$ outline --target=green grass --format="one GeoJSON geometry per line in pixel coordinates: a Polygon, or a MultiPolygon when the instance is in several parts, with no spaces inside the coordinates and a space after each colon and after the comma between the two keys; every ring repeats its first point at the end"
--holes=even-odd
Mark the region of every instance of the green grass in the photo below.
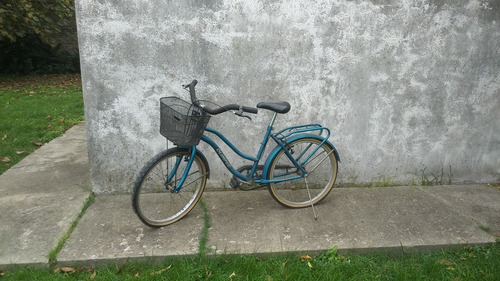
{"type": "Polygon", "coordinates": [[[485,246],[465,247],[459,249],[425,254],[406,254],[397,257],[379,254],[366,255],[338,254],[335,248],[317,256],[291,254],[263,257],[248,255],[225,255],[198,257],[187,257],[167,259],[160,262],[130,262],[124,265],[112,265],[94,268],[85,266],[78,268],[58,268],[54,270],[30,268],[23,268],[5,271],[0,279],[9,280],[235,280],[395,280],[500,280],[500,244],[493,244],[485,246]]]}
{"type": "Polygon", "coordinates": [[[76,124],[84,120],[83,99],[81,87],[78,83],[59,85],[45,84],[41,81],[37,80],[26,83],[20,83],[15,79],[2,79],[0,86],[0,175],[42,145],[59,136],[76,124]]]}

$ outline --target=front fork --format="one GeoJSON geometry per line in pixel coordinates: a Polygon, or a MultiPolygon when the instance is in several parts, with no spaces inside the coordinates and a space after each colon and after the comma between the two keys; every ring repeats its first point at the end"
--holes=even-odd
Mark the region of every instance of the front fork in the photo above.
{"type": "MultiPolygon", "coordinates": [[[[176,160],[170,172],[165,181],[165,186],[169,186],[167,185],[174,179],[176,180],[177,171],[182,161],[187,161],[186,167],[180,179],[175,188],[170,191],[173,193],[178,193],[181,189],[188,175],[195,157],[196,153],[196,146],[192,146],[189,151],[190,155],[188,159],[182,159],[186,157],[184,155],[180,155],[176,156],[176,160]]],[[[167,169],[169,168],[168,166],[167,169]]]]}

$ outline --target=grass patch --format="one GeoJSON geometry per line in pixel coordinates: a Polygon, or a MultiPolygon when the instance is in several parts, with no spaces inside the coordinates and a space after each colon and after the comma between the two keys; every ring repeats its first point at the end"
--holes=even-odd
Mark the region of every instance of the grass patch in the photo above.
{"type": "Polygon", "coordinates": [[[86,267],[76,268],[67,268],[55,270],[25,268],[4,272],[4,279],[9,280],[234,280],[389,280],[499,280],[500,274],[500,244],[493,244],[485,246],[465,247],[456,250],[442,251],[426,254],[414,254],[395,257],[381,254],[363,255],[338,254],[335,248],[317,256],[286,254],[275,256],[261,257],[249,255],[222,255],[201,259],[197,257],[187,257],[168,259],[158,262],[138,263],[132,262],[122,266],[111,265],[97,268],[86,267]]]}
{"type": "Polygon", "coordinates": [[[44,144],[61,135],[68,129],[84,120],[83,97],[78,78],[64,76],[52,76],[53,79],[29,78],[4,78],[0,79],[0,175],[4,172],[44,144]]]}
{"type": "Polygon", "coordinates": [[[394,186],[394,184],[392,182],[392,177],[379,176],[377,179],[376,183],[374,184],[376,188],[377,187],[383,187],[394,186]]]}
{"type": "Polygon", "coordinates": [[[88,196],[84,202],[82,209],[76,219],[71,223],[70,227],[66,233],[60,239],[58,243],[49,253],[49,266],[52,268],[56,266],[57,262],[57,256],[63,247],[66,242],[69,238],[88,208],[92,205],[95,200],[94,194],[93,196],[92,194],[88,196]]]}
{"type": "Polygon", "coordinates": [[[422,175],[421,176],[420,184],[423,186],[440,185],[447,184],[451,185],[452,183],[452,177],[453,177],[451,165],[449,167],[449,171],[447,177],[448,181],[446,183],[442,181],[445,174],[443,166],[440,173],[435,174],[431,172],[430,175],[426,173],[426,167],[421,171],[422,175]]]}

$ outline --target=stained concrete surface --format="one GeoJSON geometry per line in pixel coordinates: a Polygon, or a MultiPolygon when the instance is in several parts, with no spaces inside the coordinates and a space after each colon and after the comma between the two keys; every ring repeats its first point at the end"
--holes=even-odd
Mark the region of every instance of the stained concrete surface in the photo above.
{"type": "MultiPolygon", "coordinates": [[[[190,96],[180,87],[194,79],[199,80],[196,90],[199,99],[219,104],[235,103],[254,107],[261,101],[289,101],[291,112],[276,118],[276,128],[317,122],[331,129],[331,141],[338,149],[343,161],[337,181],[347,183],[355,178],[357,183],[368,183],[383,176],[397,182],[408,182],[424,170],[429,176],[443,171],[456,182],[500,182],[500,48],[500,7],[498,0],[368,1],[312,1],[308,0],[232,1],[93,1],[77,0],[75,3],[83,86],[88,127],[92,188],[97,193],[126,192],[144,163],[166,143],[159,133],[159,97],[174,95],[188,101],[190,96]]],[[[245,153],[256,155],[258,143],[270,119],[270,113],[260,109],[251,122],[228,113],[212,117],[209,125],[220,130],[245,153]]],[[[224,165],[210,149],[202,149],[207,158],[211,159],[212,187],[220,188],[228,179],[224,165]]],[[[237,167],[241,159],[228,152],[226,158],[237,167]]]]}

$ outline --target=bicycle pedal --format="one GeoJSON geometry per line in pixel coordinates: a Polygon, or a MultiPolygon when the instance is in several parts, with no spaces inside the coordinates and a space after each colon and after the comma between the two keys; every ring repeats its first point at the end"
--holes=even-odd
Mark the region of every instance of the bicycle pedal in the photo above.
{"type": "Polygon", "coordinates": [[[229,184],[231,188],[235,189],[239,187],[241,184],[241,183],[239,179],[233,176],[231,179],[229,184]]]}

